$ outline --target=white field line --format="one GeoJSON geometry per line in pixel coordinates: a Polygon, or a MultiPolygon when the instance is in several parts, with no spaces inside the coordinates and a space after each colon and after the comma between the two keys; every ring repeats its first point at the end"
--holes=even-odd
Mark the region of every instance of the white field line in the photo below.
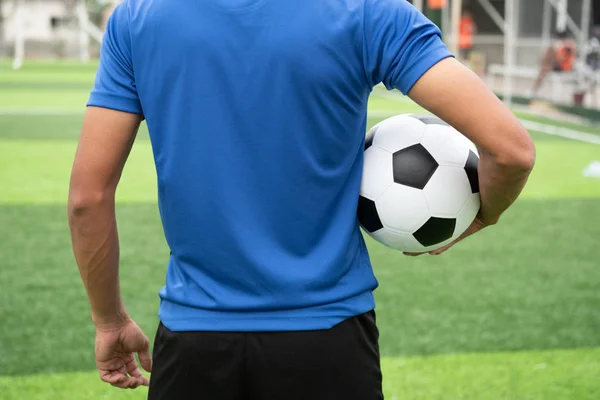
{"type": "MultiPolygon", "coordinates": [[[[559,127],[553,125],[536,122],[521,117],[520,120],[527,129],[541,133],[570,139],[593,144],[600,144],[600,135],[597,135],[569,128],[559,127]]],[[[380,90],[373,91],[374,95],[379,97],[386,98],[402,102],[406,102],[405,98],[401,95],[393,92],[384,92],[380,90]]],[[[368,117],[383,118],[387,118],[397,114],[399,112],[375,110],[368,112],[368,117]]]]}
{"type": "Polygon", "coordinates": [[[597,135],[572,129],[545,124],[525,119],[521,119],[522,124],[528,129],[534,131],[550,135],[558,136],[574,140],[595,144],[600,144],[600,135],[597,135]]]}

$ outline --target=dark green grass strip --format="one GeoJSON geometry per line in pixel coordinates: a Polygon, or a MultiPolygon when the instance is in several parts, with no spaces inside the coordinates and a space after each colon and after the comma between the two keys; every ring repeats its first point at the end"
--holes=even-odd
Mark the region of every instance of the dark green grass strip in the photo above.
{"type": "Polygon", "coordinates": [[[600,217],[600,202],[596,199],[585,200],[566,199],[549,201],[523,199],[508,212],[499,225],[481,233],[441,257],[421,257],[415,260],[409,260],[374,243],[369,244],[376,271],[382,285],[378,292],[378,306],[382,329],[383,355],[428,354],[512,350],[585,347],[600,345],[600,283],[598,245],[600,226],[592,222],[600,217]]]}
{"type": "MultiPolygon", "coordinates": [[[[78,140],[83,120],[83,110],[81,113],[73,112],[73,114],[59,115],[0,115],[0,139],[35,140],[59,139],[60,140],[69,139],[78,140]]],[[[141,126],[138,135],[138,139],[148,139],[148,133],[145,121],[141,126]]]]}
{"type": "MultiPolygon", "coordinates": [[[[537,349],[575,348],[600,345],[600,275],[598,271],[597,239],[600,235],[600,228],[595,222],[600,216],[600,203],[596,200],[567,200],[553,201],[521,201],[500,225],[466,242],[443,257],[406,258],[369,240],[372,260],[381,283],[377,295],[382,354],[388,356],[537,349]]],[[[92,369],[92,331],[85,297],[71,253],[64,206],[0,206],[0,253],[3,257],[0,272],[0,375],[15,375],[92,369]]],[[[129,311],[151,337],[155,331],[158,302],[157,292],[163,283],[168,254],[155,205],[121,205],[119,209],[119,224],[122,243],[122,270],[123,292],[129,311]]]]}
{"type": "MultiPolygon", "coordinates": [[[[62,206],[0,206],[0,254],[3,258],[0,274],[0,314],[2,321],[0,325],[0,375],[33,373],[41,371],[86,370],[94,367],[92,355],[93,333],[86,298],[71,251],[66,218],[66,208],[62,206]]],[[[156,206],[148,205],[119,206],[120,233],[123,241],[121,274],[124,293],[129,311],[149,335],[153,336],[157,320],[158,297],[157,292],[162,284],[168,258],[168,252],[161,229],[156,206]]]]}
{"type": "MultiPolygon", "coordinates": [[[[35,140],[42,139],[77,139],[79,136],[81,124],[83,120],[83,111],[80,113],[73,111],[73,114],[61,115],[0,115],[0,139],[13,139],[26,140],[31,139],[35,140]]],[[[535,140],[567,140],[560,137],[531,132],[532,136],[535,140]]],[[[138,135],[138,139],[148,139],[147,125],[143,122],[138,135]]],[[[367,126],[368,128],[381,121],[383,118],[369,118],[367,126]]]]}

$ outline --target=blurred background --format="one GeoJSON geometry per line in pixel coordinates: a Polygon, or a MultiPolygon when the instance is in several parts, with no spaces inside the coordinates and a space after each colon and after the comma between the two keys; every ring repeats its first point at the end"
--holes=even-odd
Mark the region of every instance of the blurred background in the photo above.
{"type": "MultiPolygon", "coordinates": [[[[593,0],[411,0],[414,6],[421,10],[441,28],[445,39],[452,49],[477,72],[483,76],[495,91],[522,98],[538,97],[555,103],[583,105],[593,108],[599,108],[597,89],[600,66],[600,2],[593,0]],[[565,47],[571,51],[573,60],[552,70],[536,90],[534,85],[539,73],[540,61],[550,48],[557,50],[565,47]]],[[[14,58],[14,67],[19,69],[25,58],[42,59],[79,59],[84,62],[97,57],[105,22],[118,0],[0,0],[0,56],[14,58]]]]}
{"type": "MultiPolygon", "coordinates": [[[[366,238],[380,287],[376,292],[386,399],[418,400],[511,400],[600,400],[600,0],[412,0],[413,4],[441,28],[444,40],[462,62],[469,66],[508,104],[534,137],[538,153],[538,162],[523,196],[509,211],[498,226],[480,233],[441,257],[409,259],[366,238]]],[[[86,298],[72,254],[66,218],[68,180],[85,106],[94,78],[105,23],[117,1],[103,0],[0,0],[0,322],[0,400],[27,399],[144,399],[146,391],[121,391],[100,383],[93,362],[93,333],[86,298]]],[[[156,178],[146,125],[142,126],[117,192],[121,255],[122,289],[128,311],[152,339],[157,325],[158,291],[162,284],[169,254],[162,232],[156,204],[156,178]]],[[[369,104],[368,127],[396,113],[425,112],[403,95],[376,86],[369,104]]]]}

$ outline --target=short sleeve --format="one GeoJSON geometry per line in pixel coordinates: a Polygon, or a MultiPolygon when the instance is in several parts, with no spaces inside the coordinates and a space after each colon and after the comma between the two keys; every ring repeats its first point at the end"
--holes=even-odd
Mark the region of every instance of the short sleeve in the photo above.
{"type": "Polygon", "coordinates": [[[108,21],[101,48],[99,68],[97,72],[94,86],[87,105],[113,109],[136,114],[142,114],[142,109],[139,99],[134,76],[129,21],[129,16],[126,1],[117,6],[108,21]]]}
{"type": "Polygon", "coordinates": [[[394,87],[406,95],[421,76],[428,70],[443,59],[453,56],[441,39],[441,32],[435,25],[406,0],[365,0],[364,19],[364,60],[366,73],[371,85],[374,86],[382,82],[390,91],[394,87]]]}

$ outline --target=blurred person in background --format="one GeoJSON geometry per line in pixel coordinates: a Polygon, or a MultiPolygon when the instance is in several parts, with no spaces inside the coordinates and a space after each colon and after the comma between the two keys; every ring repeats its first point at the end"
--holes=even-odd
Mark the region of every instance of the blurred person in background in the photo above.
{"type": "Polygon", "coordinates": [[[576,42],[565,32],[557,33],[557,39],[556,43],[549,47],[545,52],[540,65],[540,70],[529,96],[531,100],[535,99],[538,91],[548,74],[553,72],[564,73],[573,71],[574,65],[576,58],[577,47],[576,42]]]}
{"type": "Polygon", "coordinates": [[[474,37],[477,32],[477,26],[471,13],[469,10],[464,10],[460,20],[459,29],[459,41],[460,57],[463,62],[469,62],[471,53],[473,51],[474,45],[474,37]]]}
{"type": "Polygon", "coordinates": [[[591,38],[587,42],[584,51],[583,49],[586,59],[586,63],[589,68],[594,71],[600,70],[600,26],[595,26],[592,30],[591,38]]]}

